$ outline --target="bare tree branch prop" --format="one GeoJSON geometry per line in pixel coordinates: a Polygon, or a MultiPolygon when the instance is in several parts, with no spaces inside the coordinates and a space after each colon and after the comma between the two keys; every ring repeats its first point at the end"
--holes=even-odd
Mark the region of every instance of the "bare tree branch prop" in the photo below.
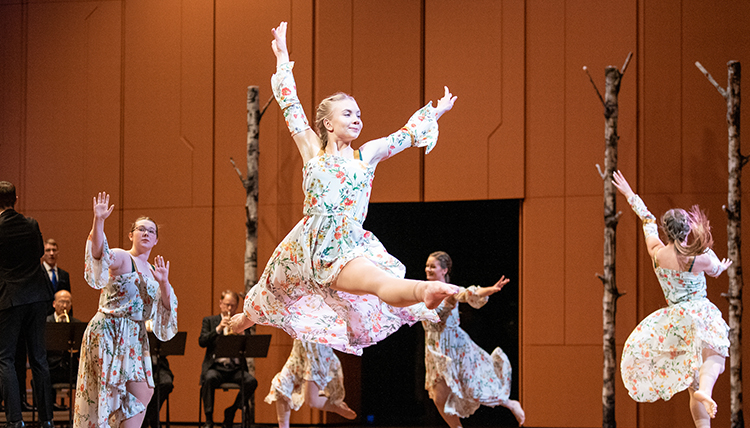
{"type": "Polygon", "coordinates": [[[695,64],[697,68],[699,68],[709,81],[719,92],[725,99],[727,98],[727,94],[725,89],[721,87],[718,83],[706,69],[699,63],[701,62],[696,61],[695,64]]]}
{"type": "Polygon", "coordinates": [[[741,170],[749,158],[740,154],[740,137],[741,65],[738,61],[731,61],[727,63],[728,71],[728,86],[726,90],[720,87],[710,74],[699,62],[694,63],[725,99],[727,108],[726,119],[728,130],[728,202],[722,207],[728,216],[727,234],[728,258],[734,261],[727,271],[729,282],[729,291],[721,294],[729,301],[729,311],[728,315],[730,331],[730,392],[731,428],[744,427],[744,419],[742,397],[742,310],[742,289],[743,285],[741,247],[741,170]]]}
{"type": "Polygon", "coordinates": [[[585,71],[589,78],[596,93],[602,104],[603,105],[605,104],[602,96],[588,70],[587,66],[583,66],[583,70],[585,71]]]}
{"type": "Polygon", "coordinates": [[[604,107],[605,125],[605,153],[604,172],[597,163],[597,169],[604,184],[604,273],[596,275],[602,282],[604,287],[603,300],[603,366],[602,409],[603,415],[602,428],[616,428],[615,411],[615,378],[617,370],[617,360],[615,339],[616,301],[624,294],[619,292],[616,285],[616,229],[621,213],[616,210],[616,190],[612,181],[613,174],[617,169],[617,149],[619,138],[617,131],[619,110],[618,98],[622,76],[627,67],[632,56],[630,52],[620,72],[614,65],[607,67],[605,73],[606,86],[603,99],[587,68],[583,67],[596,91],[604,107]]]}

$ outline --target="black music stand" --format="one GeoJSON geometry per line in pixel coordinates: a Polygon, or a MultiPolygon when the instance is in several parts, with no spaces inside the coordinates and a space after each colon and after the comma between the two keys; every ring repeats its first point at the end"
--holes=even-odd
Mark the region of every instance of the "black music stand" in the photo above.
{"type": "MultiPolygon", "coordinates": [[[[159,388],[157,383],[159,379],[161,357],[165,357],[171,355],[184,355],[187,332],[177,332],[173,338],[165,342],[158,339],[153,332],[148,332],[148,337],[151,355],[156,356],[157,360],[156,369],[154,373],[154,382],[156,391],[157,415],[157,428],[160,428],[160,407],[159,409],[160,397],[159,388]]],[[[168,416],[166,426],[169,428],[171,422],[168,416]]],[[[169,408],[169,402],[166,407],[169,408]]]]}
{"type": "MultiPolygon", "coordinates": [[[[246,358],[263,358],[267,356],[271,335],[251,335],[241,334],[239,335],[217,336],[214,354],[216,358],[239,358],[244,360],[246,358]]],[[[240,382],[240,391],[242,403],[241,412],[242,410],[241,427],[247,428],[246,419],[247,404],[245,398],[245,391],[244,384],[240,382]]]]}
{"type": "Polygon", "coordinates": [[[58,323],[47,322],[45,331],[47,351],[67,352],[69,355],[69,366],[70,370],[69,375],[70,400],[69,404],[69,418],[70,426],[73,426],[74,388],[74,381],[75,376],[73,370],[74,354],[80,351],[83,336],[88,324],[84,322],[58,323]]]}

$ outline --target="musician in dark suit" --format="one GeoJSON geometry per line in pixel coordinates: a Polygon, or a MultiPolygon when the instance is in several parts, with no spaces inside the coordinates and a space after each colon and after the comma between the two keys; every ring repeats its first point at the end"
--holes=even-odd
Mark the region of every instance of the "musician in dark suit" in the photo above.
{"type": "MultiPolygon", "coordinates": [[[[227,290],[221,293],[220,308],[221,313],[203,319],[202,329],[199,339],[199,345],[207,349],[202,366],[201,379],[201,392],[206,420],[205,428],[211,428],[213,424],[213,413],[215,390],[223,383],[230,382],[244,385],[244,393],[246,400],[250,400],[258,382],[249,372],[245,359],[235,358],[215,358],[216,339],[220,336],[232,334],[229,324],[232,315],[236,314],[240,299],[239,295],[233,291],[227,290]]],[[[236,410],[242,408],[241,392],[238,392],[234,404],[224,411],[224,423],[225,427],[231,424],[234,418],[236,410]]],[[[248,330],[243,334],[251,334],[248,330]]]]}
{"type": "Polygon", "coordinates": [[[28,352],[38,404],[39,417],[42,428],[53,427],[52,393],[48,364],[46,359],[45,324],[48,307],[53,298],[52,290],[39,261],[44,252],[43,238],[37,222],[15,211],[14,207],[17,199],[14,184],[0,180],[0,332],[0,383],[6,407],[7,428],[24,428],[19,393],[19,386],[14,364],[19,337],[24,339],[28,352]]]}
{"type": "MultiPolygon", "coordinates": [[[[70,315],[72,308],[72,296],[70,292],[66,290],[60,290],[55,293],[53,305],[54,312],[46,317],[46,321],[52,323],[81,323],[84,322],[70,315]]],[[[59,383],[65,383],[69,381],[70,373],[70,359],[67,352],[60,352],[56,353],[48,352],[48,362],[52,384],[59,383]]],[[[78,354],[75,354],[73,372],[77,374],[78,354]]]]}

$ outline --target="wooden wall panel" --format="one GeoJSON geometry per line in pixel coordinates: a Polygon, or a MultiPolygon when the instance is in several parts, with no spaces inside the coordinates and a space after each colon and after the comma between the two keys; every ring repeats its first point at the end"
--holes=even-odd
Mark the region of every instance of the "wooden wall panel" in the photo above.
{"type": "Polygon", "coordinates": [[[436,101],[443,93],[443,86],[448,86],[453,93],[459,97],[456,106],[440,120],[440,140],[435,152],[425,159],[425,201],[486,199],[489,194],[488,158],[490,137],[503,121],[503,110],[497,107],[503,100],[502,89],[505,82],[502,67],[503,46],[502,32],[505,27],[497,24],[503,21],[502,2],[487,1],[457,2],[434,0],[425,2],[425,97],[436,101]],[[467,49],[477,44],[482,46],[478,49],[467,49]],[[488,55],[487,52],[500,52],[500,55],[488,55]]]}
{"type": "Polygon", "coordinates": [[[565,20],[561,18],[565,9],[565,1],[529,0],[527,4],[526,37],[526,160],[526,198],[563,196],[565,191],[565,173],[566,163],[562,161],[565,151],[565,118],[562,113],[565,107],[565,73],[560,71],[565,65],[565,20]]]}
{"type": "Polygon", "coordinates": [[[16,207],[20,209],[25,207],[26,201],[20,201],[22,195],[25,199],[25,188],[18,188],[23,174],[25,139],[25,88],[26,84],[25,51],[26,42],[25,37],[24,8],[19,4],[0,5],[0,63],[0,93],[0,157],[2,168],[0,172],[0,180],[13,182],[17,187],[17,193],[19,200],[16,207]]]}
{"type": "Polygon", "coordinates": [[[527,416],[525,426],[544,427],[595,427],[601,425],[601,346],[558,346],[526,345],[523,354],[524,378],[535,377],[533,382],[525,381],[521,389],[521,401],[527,416]],[[597,373],[597,377],[584,375],[586,373],[597,373]],[[541,373],[546,373],[543,381],[539,378],[541,373]],[[576,393],[568,393],[573,387],[576,393]]]}
{"type": "MultiPolygon", "coordinates": [[[[352,49],[352,91],[362,112],[363,130],[357,141],[361,144],[373,139],[384,137],[400,129],[412,115],[423,105],[421,97],[421,2],[417,0],[390,0],[375,2],[353,2],[352,49]]],[[[423,149],[407,150],[392,158],[378,164],[371,200],[375,202],[396,202],[419,201],[421,177],[420,159],[423,149]]],[[[426,97],[435,97],[443,92],[436,92],[426,97]]]]}
{"type": "MultiPolygon", "coordinates": [[[[602,164],[604,155],[604,132],[602,106],[582,68],[587,66],[601,92],[605,91],[604,80],[604,68],[611,65],[621,68],[629,52],[636,50],[636,4],[631,2],[604,2],[590,0],[565,3],[565,58],[564,71],[566,76],[565,101],[566,195],[602,195],[602,182],[595,168],[596,163],[602,164]]],[[[630,68],[623,78],[619,98],[619,114],[618,131],[621,135],[633,131],[635,125],[636,67],[630,68]]],[[[635,147],[635,141],[621,138],[620,148],[635,147]]]]}
{"type": "MultiPolygon", "coordinates": [[[[523,242],[521,243],[523,258],[521,262],[523,285],[521,286],[522,302],[535,302],[523,305],[522,314],[522,345],[560,345],[565,343],[565,290],[563,282],[566,269],[566,259],[560,250],[565,244],[565,202],[563,198],[535,198],[524,202],[522,229],[523,242]]],[[[542,382],[540,378],[526,378],[524,382],[542,382]]]]}

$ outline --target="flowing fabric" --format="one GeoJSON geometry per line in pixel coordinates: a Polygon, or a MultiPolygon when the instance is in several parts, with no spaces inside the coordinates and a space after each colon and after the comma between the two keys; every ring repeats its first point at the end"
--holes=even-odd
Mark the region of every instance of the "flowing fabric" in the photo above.
{"type": "Polygon", "coordinates": [[[158,340],[167,341],[177,333],[177,298],[170,287],[170,309],[163,308],[160,284],[136,271],[117,276],[110,276],[109,267],[114,260],[114,255],[110,250],[105,237],[101,259],[95,259],[92,254],[92,244],[90,236],[86,245],[84,278],[92,288],[101,290],[98,311],[88,324],[82,342],[75,398],[74,427],[98,428],[118,427],[123,421],[145,410],[148,403],[142,403],[126,390],[126,381],[146,381],[150,387],[154,387],[148,339],[144,321],[153,319],[153,331],[158,340]]]}
{"type": "Polygon", "coordinates": [[[456,301],[447,298],[437,309],[440,319],[439,323],[422,322],[426,333],[425,348],[425,358],[426,374],[425,387],[431,398],[435,397],[435,387],[442,379],[450,390],[444,409],[447,414],[453,414],[465,418],[473,414],[481,405],[494,407],[507,401],[510,393],[512,369],[508,357],[499,347],[495,348],[491,355],[478,346],[459,325],[460,321],[457,302],[468,303],[473,307],[479,309],[487,303],[489,297],[481,297],[476,294],[479,287],[473,286],[467,288],[461,288],[456,301]]]}
{"type": "Polygon", "coordinates": [[[697,373],[703,363],[702,350],[707,347],[727,358],[730,343],[728,337],[729,328],[718,308],[706,298],[706,279],[703,271],[698,274],[661,268],[655,263],[655,272],[666,299],[668,306],[654,312],[641,321],[626,341],[621,360],[621,376],[630,396],[638,402],[652,402],[658,399],[668,400],[675,394],[689,387],[697,388],[697,373]]]}
{"type": "Polygon", "coordinates": [[[331,348],[314,343],[294,340],[292,351],[281,371],[274,376],[269,394],[265,398],[266,403],[271,404],[277,400],[284,400],[289,404],[291,409],[296,411],[304,404],[306,395],[308,381],[315,382],[321,394],[326,396],[330,404],[339,405],[343,402],[345,395],[342,370],[340,361],[331,348]]]}

